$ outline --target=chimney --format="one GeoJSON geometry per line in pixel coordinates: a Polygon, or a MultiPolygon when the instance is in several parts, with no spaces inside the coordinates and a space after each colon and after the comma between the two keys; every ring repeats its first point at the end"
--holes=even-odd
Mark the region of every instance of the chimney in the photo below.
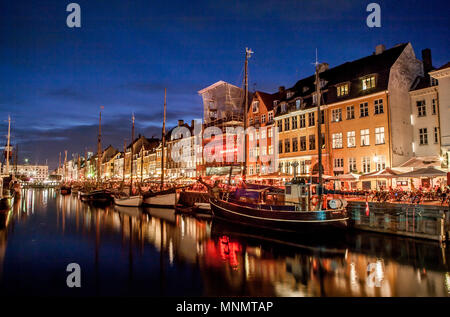
{"type": "Polygon", "coordinates": [[[384,44],[380,44],[376,46],[375,49],[375,55],[378,55],[384,52],[385,50],[385,46],[384,44]]]}
{"type": "Polygon", "coordinates": [[[432,61],[431,50],[428,48],[422,50],[422,58],[424,73],[424,75],[427,75],[432,69],[432,61]]]}
{"type": "Polygon", "coordinates": [[[191,128],[194,128],[195,120],[191,120],[191,128]]]}
{"type": "Polygon", "coordinates": [[[279,88],[279,92],[282,93],[284,92],[285,88],[285,86],[280,86],[279,88]]]}
{"type": "Polygon", "coordinates": [[[178,126],[182,126],[184,124],[184,120],[178,120],[178,126]]]}

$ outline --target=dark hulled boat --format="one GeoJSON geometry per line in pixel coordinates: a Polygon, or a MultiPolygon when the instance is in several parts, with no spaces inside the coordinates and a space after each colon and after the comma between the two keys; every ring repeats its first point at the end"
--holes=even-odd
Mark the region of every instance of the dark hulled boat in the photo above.
{"type": "Polygon", "coordinates": [[[277,231],[288,231],[300,233],[307,233],[314,232],[318,229],[327,228],[346,228],[348,217],[345,207],[345,203],[339,199],[332,199],[326,202],[328,208],[323,208],[315,203],[316,197],[313,192],[317,193],[318,185],[304,184],[293,182],[287,184],[284,193],[274,192],[270,188],[250,189],[239,189],[231,193],[226,193],[218,197],[210,196],[211,209],[215,217],[244,225],[255,227],[264,228],[277,231]]]}
{"type": "Polygon", "coordinates": [[[93,190],[88,192],[80,191],[79,192],[80,199],[83,201],[89,202],[106,203],[110,203],[112,200],[112,194],[109,190],[103,189],[99,189],[101,190],[93,190]]]}

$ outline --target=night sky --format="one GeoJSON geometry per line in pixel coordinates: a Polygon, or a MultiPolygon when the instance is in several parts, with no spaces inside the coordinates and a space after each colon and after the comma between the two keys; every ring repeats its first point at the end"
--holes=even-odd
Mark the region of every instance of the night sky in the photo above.
{"type": "Polygon", "coordinates": [[[51,168],[56,168],[59,152],[84,153],[85,148],[95,151],[99,108],[103,106],[103,146],[111,144],[122,150],[124,138],[131,139],[131,112],[136,115],[136,134],[159,137],[161,132],[164,86],[168,91],[168,127],[175,125],[177,119],[189,120],[202,117],[202,103],[197,91],[219,80],[242,86],[244,50],[247,45],[255,52],[249,63],[249,88],[273,93],[281,84],[289,88],[299,79],[312,74],[316,47],[321,62],[328,62],[330,67],[371,54],[377,44],[383,43],[388,48],[398,43],[411,42],[419,59],[422,48],[431,48],[434,67],[439,67],[450,60],[449,47],[450,30],[449,2],[436,0],[418,1],[393,0],[389,1],[333,0],[259,1],[173,1],[139,0],[127,1],[77,0],[42,0],[38,1],[2,0],[0,6],[0,131],[3,138],[7,131],[7,115],[11,114],[13,121],[13,144],[19,144],[19,161],[29,158],[31,163],[45,163],[47,158],[51,168]],[[374,1],[381,5],[381,28],[367,28],[366,23],[366,5],[374,1]],[[71,1],[81,5],[81,28],[67,28],[66,23],[66,7],[71,1]]]}

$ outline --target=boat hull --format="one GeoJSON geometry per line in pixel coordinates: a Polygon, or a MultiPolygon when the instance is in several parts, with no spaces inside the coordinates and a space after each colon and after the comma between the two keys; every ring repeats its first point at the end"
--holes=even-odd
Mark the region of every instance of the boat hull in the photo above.
{"type": "Polygon", "coordinates": [[[167,208],[174,208],[175,205],[177,200],[177,196],[176,192],[172,192],[174,193],[162,194],[148,197],[144,197],[143,204],[147,206],[151,206],[167,208]]]}
{"type": "Polygon", "coordinates": [[[96,191],[85,193],[87,192],[79,192],[79,196],[82,201],[94,202],[103,203],[107,203],[111,202],[112,198],[111,194],[109,192],[101,190],[102,191],[96,191]]]}
{"type": "Polygon", "coordinates": [[[6,211],[10,209],[12,205],[12,197],[2,197],[4,198],[0,198],[0,211],[6,211]]]}
{"type": "Polygon", "coordinates": [[[343,229],[347,227],[347,223],[348,217],[345,209],[320,211],[309,211],[305,212],[299,211],[282,211],[257,209],[234,203],[227,202],[210,198],[212,212],[214,216],[228,221],[255,227],[263,228],[276,231],[287,231],[299,233],[310,233],[317,232],[318,229],[343,229]]]}
{"type": "Polygon", "coordinates": [[[130,196],[132,197],[120,198],[114,198],[114,203],[119,206],[138,207],[142,205],[143,201],[143,197],[141,196],[130,196]]]}

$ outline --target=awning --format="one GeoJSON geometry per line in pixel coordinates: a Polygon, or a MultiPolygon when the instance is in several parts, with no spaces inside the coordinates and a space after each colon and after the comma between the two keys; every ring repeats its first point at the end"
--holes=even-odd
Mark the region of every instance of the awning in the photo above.
{"type": "Polygon", "coordinates": [[[401,167],[414,168],[414,169],[431,167],[440,167],[441,163],[439,157],[440,156],[423,156],[421,157],[414,157],[410,159],[401,165],[399,166],[401,167]]]}
{"type": "Polygon", "coordinates": [[[428,168],[423,168],[419,169],[409,172],[401,174],[396,175],[397,178],[411,178],[430,177],[428,178],[437,177],[444,177],[448,174],[446,172],[439,170],[433,167],[426,167],[428,168]]]}
{"type": "Polygon", "coordinates": [[[360,177],[360,175],[352,173],[347,173],[349,174],[343,174],[334,176],[329,179],[333,180],[348,181],[357,181],[360,177]]]}
{"type": "Polygon", "coordinates": [[[389,168],[388,168],[381,170],[366,174],[361,176],[360,179],[364,179],[383,178],[393,178],[400,177],[397,175],[400,175],[400,172],[393,170],[389,168]]]}

